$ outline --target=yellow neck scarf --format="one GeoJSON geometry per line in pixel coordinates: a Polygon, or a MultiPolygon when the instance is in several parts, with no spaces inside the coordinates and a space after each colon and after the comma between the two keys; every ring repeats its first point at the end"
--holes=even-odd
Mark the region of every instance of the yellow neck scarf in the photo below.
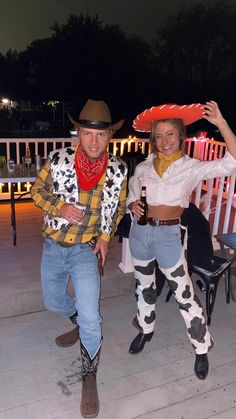
{"type": "Polygon", "coordinates": [[[178,151],[169,156],[166,156],[163,154],[159,152],[158,151],[157,158],[153,160],[153,164],[156,171],[159,176],[162,177],[164,173],[171,164],[182,157],[182,151],[178,151]]]}

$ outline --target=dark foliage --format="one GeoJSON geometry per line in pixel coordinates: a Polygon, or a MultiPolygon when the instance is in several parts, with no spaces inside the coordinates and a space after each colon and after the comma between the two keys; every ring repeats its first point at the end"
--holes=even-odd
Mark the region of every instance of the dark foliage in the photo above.
{"type": "MultiPolygon", "coordinates": [[[[229,1],[215,0],[208,2],[200,2],[194,7],[189,6],[182,9],[171,19],[165,27],[158,28],[155,44],[149,45],[136,35],[129,36],[117,25],[103,25],[97,16],[91,17],[87,15],[70,15],[66,24],[60,26],[56,21],[52,27],[52,37],[33,41],[25,51],[19,52],[9,50],[5,56],[0,53],[0,84],[1,94],[17,100],[29,100],[35,103],[56,99],[70,104],[69,110],[75,118],[88,97],[105,100],[111,108],[113,120],[124,117],[125,123],[122,133],[131,133],[131,123],[137,113],[150,106],[163,103],[188,103],[208,100],[210,98],[218,100],[223,111],[231,116],[230,111],[234,102],[236,81],[235,71],[236,59],[236,11],[229,1]]],[[[235,122],[230,120],[233,127],[235,122]]]]}

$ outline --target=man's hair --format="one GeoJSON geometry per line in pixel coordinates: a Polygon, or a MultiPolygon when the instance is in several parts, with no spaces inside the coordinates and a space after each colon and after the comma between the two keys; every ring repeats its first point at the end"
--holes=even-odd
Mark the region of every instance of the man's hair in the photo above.
{"type": "Polygon", "coordinates": [[[184,155],[186,153],[185,146],[185,140],[187,137],[186,133],[186,129],[182,119],[163,119],[161,120],[157,120],[152,123],[152,127],[149,141],[151,145],[152,151],[154,153],[156,153],[157,149],[156,144],[155,134],[155,130],[158,124],[162,122],[169,122],[174,126],[172,127],[176,128],[179,134],[180,140],[180,151],[181,149],[184,155]]]}

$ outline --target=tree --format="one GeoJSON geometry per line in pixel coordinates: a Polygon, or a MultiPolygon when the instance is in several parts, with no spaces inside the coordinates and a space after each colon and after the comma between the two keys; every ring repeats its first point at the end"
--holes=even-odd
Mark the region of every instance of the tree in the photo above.
{"type": "Polygon", "coordinates": [[[236,35],[235,31],[236,21],[236,11],[229,1],[221,0],[196,4],[193,8],[189,6],[181,9],[174,18],[170,19],[166,27],[157,30],[157,38],[155,47],[156,59],[161,65],[162,73],[170,80],[174,81],[176,86],[180,86],[179,90],[179,94],[191,96],[186,92],[199,93],[205,97],[210,93],[214,93],[217,84],[221,83],[233,74],[235,70],[236,52],[236,35]]]}

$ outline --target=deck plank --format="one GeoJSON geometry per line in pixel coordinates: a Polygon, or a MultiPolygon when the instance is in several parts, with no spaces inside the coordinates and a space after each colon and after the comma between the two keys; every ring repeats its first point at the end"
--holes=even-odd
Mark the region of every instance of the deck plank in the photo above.
{"type": "MultiPolygon", "coordinates": [[[[136,308],[133,287],[132,275],[124,275],[115,267],[119,264],[120,246],[116,237],[112,245],[103,283],[103,287],[110,288],[101,299],[104,339],[98,376],[101,409],[99,418],[104,419],[197,419],[202,418],[233,419],[236,415],[236,306],[234,301],[228,305],[225,301],[223,281],[219,284],[215,308],[213,313],[211,330],[215,340],[215,346],[209,355],[210,371],[207,380],[201,382],[194,376],[193,367],[195,356],[187,337],[184,323],[173,297],[167,305],[165,298],[167,290],[165,288],[158,301],[156,329],[152,340],[139,355],[133,356],[128,353],[129,344],[137,332],[131,325],[136,308]],[[127,285],[123,286],[125,280],[127,285]]],[[[5,303],[5,308],[27,293],[32,302],[32,309],[29,313],[29,303],[21,315],[13,310],[14,315],[6,316],[6,311],[0,320],[0,419],[81,419],[80,411],[81,379],[80,369],[81,365],[79,345],[64,349],[57,347],[54,342],[55,336],[71,328],[70,321],[44,310],[43,305],[37,306],[41,292],[40,288],[39,269],[42,241],[40,236],[41,220],[41,212],[30,203],[22,203],[17,206],[19,225],[18,232],[19,240],[15,249],[12,245],[9,221],[9,208],[5,207],[4,214],[0,219],[0,253],[1,261],[0,304],[5,303]]],[[[205,295],[197,291],[203,304],[205,295]]],[[[4,206],[0,205],[0,215],[4,206]]]]}

